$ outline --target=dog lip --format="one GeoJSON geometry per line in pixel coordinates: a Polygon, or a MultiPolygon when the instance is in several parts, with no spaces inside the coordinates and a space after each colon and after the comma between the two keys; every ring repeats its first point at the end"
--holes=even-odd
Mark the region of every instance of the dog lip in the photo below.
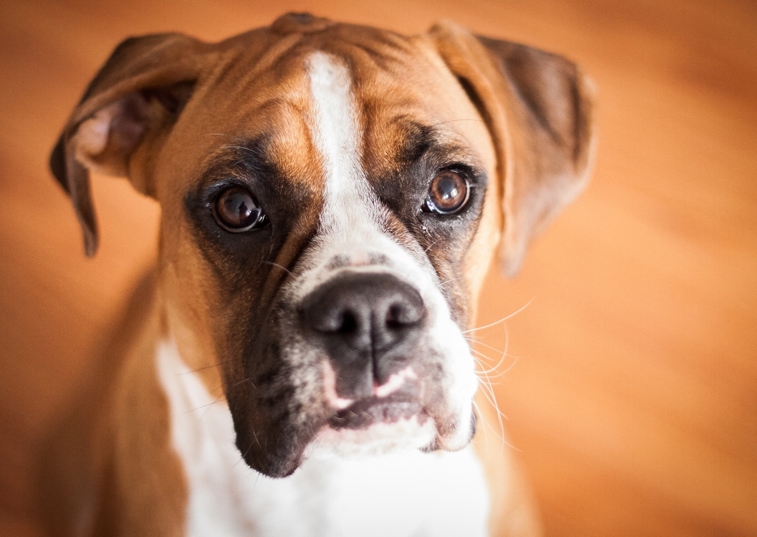
{"type": "Polygon", "coordinates": [[[377,423],[391,423],[416,416],[423,417],[423,408],[419,401],[402,394],[393,394],[382,398],[372,397],[359,400],[344,409],[338,411],[328,419],[328,425],[334,429],[363,429],[377,423]]]}

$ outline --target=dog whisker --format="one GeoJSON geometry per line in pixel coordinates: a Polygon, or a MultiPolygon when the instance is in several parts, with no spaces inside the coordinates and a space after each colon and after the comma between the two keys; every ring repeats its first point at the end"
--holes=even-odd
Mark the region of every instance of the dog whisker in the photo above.
{"type": "MultiPolygon", "coordinates": [[[[500,446],[503,446],[505,442],[505,430],[504,423],[502,419],[502,414],[497,406],[497,401],[491,393],[491,388],[486,388],[484,384],[482,391],[487,402],[495,409],[497,417],[497,425],[499,430],[495,429],[488,421],[484,420],[485,424],[489,426],[497,439],[501,440],[500,446]]],[[[479,406],[479,412],[481,409],[479,406]]]]}
{"type": "Polygon", "coordinates": [[[501,429],[502,434],[499,433],[491,424],[487,419],[479,404],[474,399],[473,404],[478,412],[478,415],[483,423],[484,427],[482,427],[483,433],[485,437],[485,441],[488,451],[487,428],[491,430],[500,444],[500,455],[505,446],[520,452],[521,450],[514,446],[509,442],[508,442],[504,436],[504,429],[501,429]]]}
{"type": "Polygon", "coordinates": [[[483,379],[488,375],[489,380],[498,379],[503,376],[503,372],[499,372],[492,369],[488,369],[483,367],[483,363],[480,358],[474,357],[476,364],[478,367],[474,372],[479,379],[483,379]]]}
{"type": "Polygon", "coordinates": [[[456,277],[458,278],[450,278],[439,283],[439,286],[442,287],[450,283],[452,283],[460,281],[462,278],[460,277],[456,277]]]}
{"type": "Polygon", "coordinates": [[[424,254],[428,253],[428,252],[432,247],[438,243],[439,239],[432,241],[431,244],[424,249],[424,254]]]}
{"type": "Polygon", "coordinates": [[[503,418],[507,420],[507,416],[500,409],[492,383],[492,379],[506,374],[514,364],[515,360],[504,372],[497,372],[498,369],[502,364],[508,355],[507,350],[509,346],[509,335],[506,325],[503,324],[505,335],[505,343],[503,351],[477,341],[472,337],[465,336],[466,338],[472,340],[478,344],[496,351],[500,354],[500,358],[492,368],[484,367],[482,357],[490,361],[490,357],[478,349],[471,348],[472,355],[477,366],[475,373],[480,382],[481,392],[497,413],[497,420],[500,431],[498,436],[502,441],[501,447],[503,451],[505,444],[510,445],[504,439],[504,427],[503,418]],[[495,376],[489,374],[496,372],[495,376]]]}
{"type": "Polygon", "coordinates": [[[265,264],[268,264],[281,269],[291,276],[294,276],[292,272],[290,270],[283,266],[277,263],[269,261],[264,261],[265,264]]]}
{"type": "Polygon", "coordinates": [[[482,119],[476,118],[460,118],[456,119],[453,119],[436,123],[432,125],[434,127],[443,125],[456,122],[470,121],[473,122],[485,123],[482,119]]]}
{"type": "Polygon", "coordinates": [[[510,356],[514,360],[506,369],[499,371],[496,370],[496,368],[491,368],[487,369],[483,367],[482,361],[478,358],[474,357],[478,366],[481,368],[476,370],[475,369],[475,374],[480,377],[483,375],[487,375],[490,380],[494,379],[498,379],[505,376],[514,366],[518,362],[518,357],[510,356]]]}
{"type": "Polygon", "coordinates": [[[477,375],[478,373],[493,374],[488,378],[497,378],[507,373],[514,366],[519,357],[508,354],[509,342],[509,332],[506,324],[503,324],[504,336],[505,336],[504,349],[501,350],[487,344],[472,336],[464,336],[466,340],[474,342],[477,347],[482,347],[487,348],[496,352],[500,355],[494,366],[487,368],[484,363],[484,359],[488,362],[494,360],[484,352],[476,348],[471,347],[471,351],[474,355],[477,365],[481,366],[481,371],[476,371],[477,375]],[[514,360],[504,371],[497,371],[508,357],[514,360]],[[475,357],[477,354],[481,359],[475,357]]]}
{"type": "Polygon", "coordinates": [[[479,420],[482,422],[483,426],[482,428],[484,436],[484,442],[486,446],[487,454],[489,446],[487,429],[489,425],[488,424],[486,418],[481,410],[480,406],[478,404],[474,399],[472,402],[473,406],[476,411],[479,420]]]}
{"type": "Polygon", "coordinates": [[[486,329],[495,326],[508,320],[512,318],[517,315],[523,311],[533,302],[534,298],[532,298],[523,306],[514,312],[496,321],[486,325],[479,327],[468,329],[463,331],[463,334],[467,334],[471,332],[474,332],[486,329]]]}
{"type": "MultiPolygon", "coordinates": [[[[237,466],[240,462],[244,461],[245,458],[249,452],[253,445],[253,443],[251,443],[239,459],[232,466],[232,468],[237,466]]],[[[250,428],[253,433],[254,438],[257,440],[257,436],[254,431],[254,429],[250,428]]]]}
{"type": "Polygon", "coordinates": [[[186,371],[179,373],[179,375],[185,375],[202,371],[213,368],[219,367],[225,364],[231,363],[235,361],[235,359],[226,360],[221,362],[214,363],[206,366],[197,368],[192,370],[186,371]]]}
{"type": "Polygon", "coordinates": [[[257,389],[257,388],[253,382],[248,378],[250,377],[245,377],[245,378],[235,383],[228,386],[228,389],[232,389],[235,388],[240,385],[248,382],[254,388],[252,389],[257,389]]]}
{"type": "Polygon", "coordinates": [[[485,343],[480,339],[473,336],[467,335],[463,337],[468,341],[475,343],[477,346],[481,346],[496,352],[496,353],[501,354],[506,352],[507,342],[505,343],[505,347],[506,347],[504,351],[500,349],[485,343]]]}
{"type": "Polygon", "coordinates": [[[494,374],[492,378],[497,378],[506,374],[510,371],[518,361],[519,357],[507,353],[509,339],[507,331],[505,327],[505,349],[501,351],[480,342],[476,343],[479,345],[490,348],[500,353],[500,357],[497,361],[495,365],[488,368],[484,366],[483,359],[489,361],[493,359],[487,355],[487,354],[477,349],[471,349],[472,353],[482,358],[480,359],[476,359],[477,363],[482,367],[481,372],[488,374],[494,374]],[[504,371],[498,371],[500,367],[504,362],[506,358],[510,358],[513,360],[504,371]]]}
{"type": "Polygon", "coordinates": [[[505,443],[510,447],[512,447],[504,438],[504,425],[503,419],[508,420],[507,416],[500,410],[493,387],[487,377],[486,381],[481,383],[482,392],[489,403],[491,404],[497,415],[497,420],[500,431],[498,437],[502,440],[501,449],[501,453],[503,452],[505,443]]]}
{"type": "Polygon", "coordinates": [[[184,414],[189,414],[198,410],[202,409],[206,409],[206,408],[211,406],[216,403],[220,400],[220,398],[213,401],[190,409],[183,412],[181,413],[184,414]]]}

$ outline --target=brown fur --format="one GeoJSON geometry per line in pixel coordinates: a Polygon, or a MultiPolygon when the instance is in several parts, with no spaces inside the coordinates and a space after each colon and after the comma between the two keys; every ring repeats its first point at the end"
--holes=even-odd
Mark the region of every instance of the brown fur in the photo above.
{"type": "MultiPolygon", "coordinates": [[[[384,31],[289,15],[266,27],[211,45],[176,33],[132,39],[123,43],[96,77],[70,119],[50,162],[54,172],[71,196],[83,228],[87,254],[94,254],[98,240],[94,213],[89,196],[88,169],[129,177],[135,188],[161,203],[160,256],[148,299],[143,294],[109,354],[110,368],[92,398],[100,412],[63,433],[66,438],[79,437],[71,453],[88,455],[70,460],[60,479],[67,484],[66,505],[52,518],[95,527],[100,535],[180,535],[187,492],[182,469],[169,443],[167,402],[159,386],[153,360],[155,342],[170,332],[189,368],[198,371],[211,394],[223,399],[224,389],[246,375],[239,360],[220,358],[239,354],[245,342],[232,333],[241,312],[253,301],[261,311],[269,306],[281,282],[313,234],[322,202],[322,165],[302,119],[309,101],[300,60],[312,50],[323,50],[349,60],[363,133],[363,164],[375,189],[389,188],[408,136],[407,121],[436,127],[435,133],[461,149],[461,158],[484,170],[489,177],[479,216],[457,243],[428,240],[429,258],[443,281],[453,282],[444,290],[457,320],[463,328],[475,320],[477,295],[498,243],[504,272],[515,273],[529,241],[584,184],[592,148],[591,105],[586,83],[572,62],[516,44],[479,38],[450,23],[435,26],[429,34],[408,38],[384,31]],[[275,262],[250,274],[246,266],[224,261],[188,218],[186,201],[192,190],[215,173],[233,174],[234,145],[276,132],[266,149],[269,159],[299,203],[289,212],[288,235],[279,247],[275,262]],[[91,514],[78,519],[66,514],[77,511],[91,514]]],[[[494,502],[493,535],[531,535],[535,532],[516,479],[514,463],[492,444],[478,447],[491,479],[494,502]]],[[[386,224],[411,243],[418,235],[399,217],[386,224]]]]}
{"type": "Polygon", "coordinates": [[[90,376],[89,389],[83,393],[80,402],[60,430],[54,432],[44,462],[41,478],[42,505],[50,535],[181,535],[187,492],[181,465],[170,443],[168,405],[155,371],[154,346],[162,331],[159,303],[157,297],[155,273],[151,272],[143,280],[134,294],[113,338],[108,344],[107,357],[90,376]]]}

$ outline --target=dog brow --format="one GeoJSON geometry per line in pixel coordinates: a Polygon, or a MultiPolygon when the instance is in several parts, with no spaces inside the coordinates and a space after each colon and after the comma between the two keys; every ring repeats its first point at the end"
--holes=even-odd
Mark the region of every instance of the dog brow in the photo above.
{"type": "Polygon", "coordinates": [[[483,169],[479,158],[459,136],[444,128],[445,123],[435,124],[426,124],[413,119],[402,117],[395,120],[398,125],[399,134],[395,150],[394,162],[399,163],[399,165],[410,166],[424,160],[428,160],[430,165],[436,165],[440,167],[452,164],[461,164],[472,169],[483,169]]]}

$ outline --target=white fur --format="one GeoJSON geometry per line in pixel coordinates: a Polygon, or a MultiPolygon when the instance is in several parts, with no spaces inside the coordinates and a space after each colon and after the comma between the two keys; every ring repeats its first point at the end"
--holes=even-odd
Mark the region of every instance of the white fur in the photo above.
{"type": "MultiPolygon", "coordinates": [[[[441,439],[445,448],[457,449],[469,442],[472,399],[477,387],[472,356],[460,329],[452,319],[448,306],[441,292],[437,275],[424,252],[401,245],[380,226],[387,211],[376,198],[361,167],[359,135],[361,128],[351,91],[351,78],[347,67],[337,58],[322,52],[315,52],[307,60],[312,101],[311,133],[323,162],[325,181],[324,189],[325,199],[315,246],[301,262],[309,268],[292,283],[287,291],[296,302],[345,268],[330,269],[331,262],[338,257],[347,257],[350,271],[387,272],[409,283],[420,293],[429,314],[428,350],[443,357],[446,380],[445,390],[451,414],[459,416],[460,424],[453,437],[441,439]],[[377,264],[370,261],[379,257],[387,261],[377,264]]],[[[298,354],[299,349],[293,349],[292,355],[298,354]]]]}
{"type": "Polygon", "coordinates": [[[370,191],[359,160],[358,141],[359,124],[350,92],[350,77],[346,67],[332,56],[322,52],[315,52],[308,59],[308,66],[314,117],[310,120],[310,129],[318,149],[323,159],[325,180],[325,202],[320,221],[320,231],[329,234],[339,234],[342,239],[352,239],[366,231],[365,223],[375,223],[375,204],[367,203],[370,191]]]}
{"type": "Polygon", "coordinates": [[[290,478],[270,479],[250,469],[242,460],[234,444],[234,433],[231,415],[225,401],[214,401],[198,376],[186,367],[173,343],[163,342],[158,346],[156,358],[160,379],[169,401],[173,444],[184,465],[189,489],[185,535],[196,537],[480,537],[487,535],[488,495],[482,468],[470,447],[455,453],[440,452],[429,454],[412,451],[362,459],[325,458],[308,460],[290,478]]]}
{"type": "MultiPolygon", "coordinates": [[[[422,453],[416,448],[428,445],[438,434],[432,419],[421,422],[415,417],[390,424],[377,424],[364,431],[323,431],[306,451],[306,460],[290,478],[270,479],[248,468],[235,446],[232,418],[225,401],[214,401],[197,375],[188,370],[172,342],[160,344],[156,356],[160,378],[170,403],[173,444],[186,469],[189,492],[186,531],[189,536],[314,537],[482,537],[487,534],[488,494],[482,469],[471,447],[455,452],[422,453]],[[384,452],[381,456],[341,457],[345,453],[384,452]]],[[[445,395],[451,416],[457,416],[459,425],[453,437],[441,439],[445,448],[458,449],[468,443],[472,398],[477,385],[470,351],[443,298],[436,273],[423,252],[401,245],[381,227],[386,212],[373,193],[360,164],[359,121],[351,92],[351,79],[347,67],[334,57],[318,51],[307,59],[312,105],[309,126],[323,162],[325,200],[315,244],[302,263],[307,268],[290,282],[285,290],[295,303],[344,268],[328,268],[336,256],[347,256],[349,270],[390,273],[416,287],[427,307],[429,328],[424,348],[443,362],[445,395]]],[[[282,359],[290,361],[297,373],[295,398],[321,386],[321,367],[313,367],[312,350],[293,333],[286,341],[282,359]]],[[[328,389],[324,395],[335,409],[346,403],[328,389]]],[[[404,380],[399,377],[384,387],[388,394],[404,380]]]]}

